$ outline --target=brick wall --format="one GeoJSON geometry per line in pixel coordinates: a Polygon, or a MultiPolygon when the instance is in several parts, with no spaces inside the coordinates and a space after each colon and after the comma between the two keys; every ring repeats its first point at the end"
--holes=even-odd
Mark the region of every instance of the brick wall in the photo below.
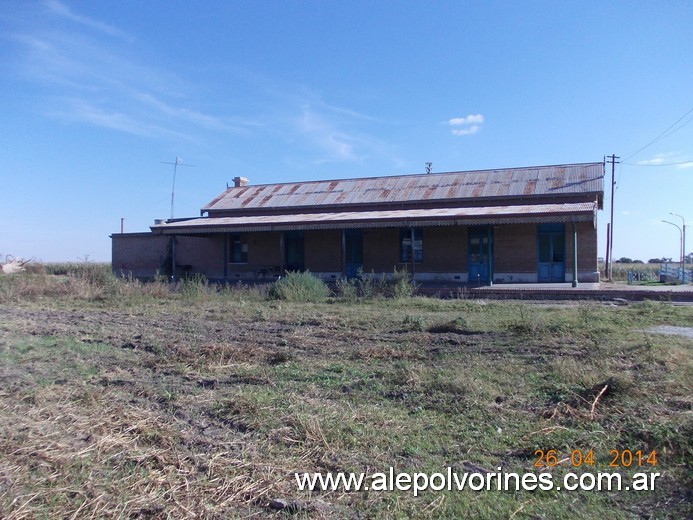
{"type": "Polygon", "coordinates": [[[209,278],[222,278],[224,271],[224,244],[223,235],[211,235],[207,237],[180,236],[176,237],[176,262],[183,274],[188,273],[200,273],[204,274],[209,278]]]}
{"type": "MultiPolygon", "coordinates": [[[[169,251],[170,236],[147,233],[112,234],[112,264],[114,272],[134,275],[138,277],[151,277],[163,268],[170,273],[170,266],[165,265],[169,251]]],[[[494,273],[517,273],[526,275],[524,281],[536,281],[537,265],[537,224],[532,224],[494,226],[494,273]]],[[[415,265],[416,273],[465,273],[467,269],[467,227],[451,226],[423,228],[423,262],[415,265]]],[[[176,259],[180,274],[200,272],[211,278],[222,278],[224,274],[224,234],[203,237],[177,236],[176,241],[176,259]]],[[[363,229],[364,271],[392,273],[394,267],[411,269],[411,265],[400,263],[400,228],[395,228],[363,229]]],[[[248,264],[227,264],[227,274],[230,279],[254,277],[264,267],[280,267],[283,263],[280,246],[281,233],[277,232],[243,234],[243,239],[248,245],[248,264]]],[[[312,272],[341,272],[342,266],[341,230],[326,230],[305,232],[305,264],[312,272]]],[[[591,222],[576,223],[578,235],[578,272],[580,281],[597,281],[597,234],[591,222]]],[[[565,266],[566,277],[572,277],[573,244],[572,223],[567,223],[565,227],[566,259],[565,266]]]]}
{"type": "Polygon", "coordinates": [[[494,272],[503,273],[537,273],[537,224],[521,224],[519,225],[509,225],[494,227],[493,234],[494,272]]]}
{"type": "Polygon", "coordinates": [[[364,272],[369,272],[372,270],[376,272],[385,272],[389,273],[393,271],[394,267],[399,265],[399,244],[400,234],[399,229],[383,228],[381,228],[363,230],[363,240],[364,272]]]}
{"type": "Polygon", "coordinates": [[[308,269],[313,272],[341,272],[342,268],[342,232],[339,230],[324,230],[322,231],[306,231],[304,235],[305,253],[305,264],[308,269]]]}
{"type": "Polygon", "coordinates": [[[112,242],[112,270],[118,275],[130,275],[144,278],[154,276],[157,271],[161,269],[166,259],[168,251],[169,237],[161,235],[154,235],[150,233],[128,233],[126,234],[115,234],[111,236],[112,242]]]}

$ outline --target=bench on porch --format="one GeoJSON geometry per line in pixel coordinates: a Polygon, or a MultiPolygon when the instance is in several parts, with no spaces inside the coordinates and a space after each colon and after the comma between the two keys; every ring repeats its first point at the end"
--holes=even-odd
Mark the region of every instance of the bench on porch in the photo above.
{"type": "Polygon", "coordinates": [[[278,278],[282,274],[282,270],[281,266],[260,266],[255,269],[255,279],[278,278]]]}

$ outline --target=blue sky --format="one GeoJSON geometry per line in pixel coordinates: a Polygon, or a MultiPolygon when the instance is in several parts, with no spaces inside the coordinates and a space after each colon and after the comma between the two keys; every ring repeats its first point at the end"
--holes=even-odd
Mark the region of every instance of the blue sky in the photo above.
{"type": "MultiPolygon", "coordinates": [[[[679,256],[679,231],[660,220],[681,221],[668,213],[680,213],[693,226],[693,37],[693,2],[395,1],[66,1],[0,0],[0,181],[0,258],[7,254],[46,261],[110,260],[110,234],[119,231],[122,217],[126,232],[146,231],[156,218],[170,217],[173,166],[161,163],[182,159],[176,178],[175,217],[193,216],[239,174],[256,183],[423,173],[429,160],[436,172],[601,161],[605,155],[618,154],[624,163],[617,165],[614,255],[643,259],[679,256]]],[[[599,214],[600,253],[603,257],[610,200],[608,192],[606,209],[599,214]]]]}

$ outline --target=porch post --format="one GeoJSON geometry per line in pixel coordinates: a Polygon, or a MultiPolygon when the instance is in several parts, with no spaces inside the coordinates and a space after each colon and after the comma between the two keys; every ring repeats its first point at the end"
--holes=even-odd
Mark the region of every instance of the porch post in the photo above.
{"type": "Polygon", "coordinates": [[[226,282],[228,277],[228,257],[229,245],[228,240],[229,236],[228,233],[224,233],[223,248],[224,248],[223,255],[223,272],[224,282],[226,282]]]}
{"type": "Polygon", "coordinates": [[[172,273],[171,280],[174,284],[176,281],[176,236],[172,234],[171,239],[171,261],[172,273]]]}
{"type": "Polygon", "coordinates": [[[577,262],[578,258],[577,245],[577,230],[575,221],[573,220],[572,224],[573,230],[573,272],[572,287],[577,289],[578,285],[578,271],[577,262]]]}
{"type": "Polygon", "coordinates": [[[414,235],[415,235],[413,227],[410,227],[410,231],[411,251],[411,266],[412,268],[411,279],[414,280],[415,274],[415,252],[414,239],[415,241],[414,235]]]}
{"type": "Polygon", "coordinates": [[[487,246],[488,268],[488,285],[491,286],[493,285],[492,257],[492,226],[489,225],[487,228],[487,246]]]}
{"type": "Polygon", "coordinates": [[[281,260],[280,269],[280,274],[282,275],[284,274],[285,266],[285,238],[286,232],[282,231],[281,233],[280,231],[280,245],[279,243],[280,251],[280,262],[281,260]]]}
{"type": "Polygon", "coordinates": [[[341,273],[344,278],[348,277],[347,276],[346,269],[346,230],[342,228],[341,233],[341,273]]]}

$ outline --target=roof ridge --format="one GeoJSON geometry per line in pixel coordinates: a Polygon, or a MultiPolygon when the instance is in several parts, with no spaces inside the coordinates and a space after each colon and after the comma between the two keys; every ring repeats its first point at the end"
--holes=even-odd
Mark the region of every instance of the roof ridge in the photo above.
{"type": "MultiPolygon", "coordinates": [[[[334,178],[300,181],[290,181],[255,184],[249,184],[238,188],[249,188],[270,186],[300,184],[310,184],[332,182],[336,181],[340,182],[351,181],[363,181],[379,179],[392,179],[408,177],[427,177],[439,175],[446,175],[489,172],[517,171],[526,170],[536,170],[552,168],[566,167],[603,165],[604,162],[585,162],[581,163],[571,163],[548,165],[543,165],[516,167],[494,168],[471,170],[462,170],[426,173],[415,173],[359,177],[334,178]]],[[[229,190],[237,189],[233,186],[229,186],[229,190]]]]}

